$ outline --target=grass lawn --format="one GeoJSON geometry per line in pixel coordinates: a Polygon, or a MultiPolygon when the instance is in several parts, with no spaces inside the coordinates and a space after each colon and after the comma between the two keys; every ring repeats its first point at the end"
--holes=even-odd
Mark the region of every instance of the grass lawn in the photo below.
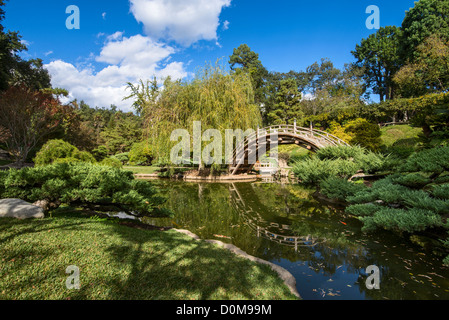
{"type": "Polygon", "coordinates": [[[123,169],[131,171],[136,174],[151,174],[156,172],[161,169],[159,167],[151,166],[124,166],[123,169]]]}
{"type": "Polygon", "coordinates": [[[418,135],[422,132],[422,128],[412,127],[408,125],[395,125],[393,126],[388,126],[381,129],[382,136],[381,137],[383,145],[388,146],[396,145],[415,146],[418,141],[418,135]]]}
{"type": "Polygon", "coordinates": [[[72,210],[58,210],[53,216],[39,220],[20,220],[5,218],[0,219],[0,299],[55,300],[71,299],[82,300],[189,300],[234,299],[238,300],[255,299],[296,299],[275,272],[265,265],[258,264],[237,256],[226,250],[205,242],[196,241],[175,231],[142,230],[122,225],[115,221],[84,216],[72,210]],[[64,272],[69,265],[76,265],[80,270],[81,289],[77,290],[66,289],[66,280],[69,275],[64,272]]]}

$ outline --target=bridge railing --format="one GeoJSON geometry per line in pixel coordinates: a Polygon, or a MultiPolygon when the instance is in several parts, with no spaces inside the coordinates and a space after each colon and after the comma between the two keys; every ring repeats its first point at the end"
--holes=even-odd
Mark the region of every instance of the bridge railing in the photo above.
{"type": "Polygon", "coordinates": [[[244,151],[246,146],[254,142],[261,136],[267,136],[273,134],[286,133],[300,136],[311,139],[309,138],[315,139],[321,144],[326,144],[335,146],[338,145],[348,145],[348,143],[341,139],[336,136],[324,131],[308,128],[300,127],[293,125],[274,125],[272,126],[255,130],[255,131],[243,139],[240,143],[234,150],[232,156],[232,161],[234,165],[238,154],[244,155],[244,151]]]}

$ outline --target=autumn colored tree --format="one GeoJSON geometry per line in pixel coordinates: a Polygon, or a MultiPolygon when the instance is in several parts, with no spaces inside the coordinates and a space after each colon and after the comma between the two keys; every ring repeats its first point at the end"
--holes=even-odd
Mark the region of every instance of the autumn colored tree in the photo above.
{"type": "Polygon", "coordinates": [[[13,86],[0,94],[0,134],[7,148],[19,164],[24,164],[30,151],[44,141],[44,139],[61,128],[66,114],[71,110],[66,106],[62,106],[57,98],[51,94],[33,90],[23,85],[13,86]]]}
{"type": "Polygon", "coordinates": [[[435,33],[424,40],[417,48],[417,55],[415,59],[401,68],[394,78],[394,81],[398,84],[402,97],[416,97],[431,93],[443,93],[449,91],[449,42],[435,33]]]}

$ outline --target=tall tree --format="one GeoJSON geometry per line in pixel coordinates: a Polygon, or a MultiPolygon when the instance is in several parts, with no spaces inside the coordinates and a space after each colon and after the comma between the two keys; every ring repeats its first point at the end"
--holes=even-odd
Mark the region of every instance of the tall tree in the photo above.
{"type": "Polygon", "coordinates": [[[19,55],[20,52],[28,50],[27,49],[26,45],[24,45],[18,32],[7,31],[6,33],[2,22],[5,16],[5,12],[3,8],[5,4],[5,0],[0,0],[0,91],[6,90],[11,85],[16,85],[23,83],[29,87],[35,89],[51,88],[51,82],[49,74],[47,70],[43,68],[42,60],[38,59],[34,59],[27,61],[22,59],[19,55]]]}
{"type": "MultiPolygon", "coordinates": [[[[193,122],[200,121],[202,131],[209,129],[217,129],[224,138],[226,129],[240,129],[244,131],[248,129],[256,129],[261,123],[260,109],[254,102],[254,93],[250,76],[242,72],[230,74],[220,66],[208,65],[202,70],[198,72],[192,81],[173,81],[169,78],[164,81],[163,88],[159,89],[157,101],[146,101],[143,106],[144,122],[144,136],[151,143],[154,155],[160,163],[169,163],[171,147],[177,144],[169,140],[174,130],[185,129],[193,138],[193,122]]],[[[200,163],[200,169],[204,163],[200,163]]]]}
{"type": "Polygon", "coordinates": [[[399,69],[401,65],[400,54],[399,56],[401,34],[402,32],[400,28],[393,26],[387,26],[379,29],[376,33],[372,34],[367,38],[362,40],[360,45],[356,45],[356,50],[351,52],[357,60],[356,64],[360,67],[364,68],[365,72],[364,78],[368,87],[372,89],[373,93],[379,95],[381,101],[392,99],[394,98],[394,89],[393,76],[399,69]]]}
{"type": "Polygon", "coordinates": [[[114,113],[107,126],[101,131],[100,136],[101,141],[108,151],[108,153],[113,155],[118,153],[129,152],[133,144],[142,140],[142,123],[141,118],[130,112],[126,113],[119,111],[114,113]]]}
{"type": "Polygon", "coordinates": [[[267,115],[269,124],[293,124],[294,120],[298,120],[300,121],[303,116],[301,109],[301,103],[302,95],[298,89],[297,82],[292,78],[289,79],[281,80],[279,89],[276,94],[275,103],[272,111],[267,115]]]}
{"type": "Polygon", "coordinates": [[[336,84],[342,72],[337,68],[335,68],[332,62],[327,58],[322,58],[320,63],[316,62],[311,65],[307,67],[306,72],[307,83],[306,90],[310,93],[314,95],[319,91],[328,89],[336,84]]]}
{"type": "Polygon", "coordinates": [[[403,33],[401,37],[401,57],[404,64],[408,62],[412,64],[419,54],[417,48],[424,40],[433,34],[436,34],[445,40],[449,40],[449,0],[422,0],[415,2],[415,6],[407,12],[402,24],[403,33]]]}
{"type": "Polygon", "coordinates": [[[442,38],[438,34],[433,34],[422,42],[417,48],[417,54],[415,59],[401,68],[394,78],[394,81],[398,84],[402,97],[416,97],[431,93],[443,93],[449,91],[449,41],[442,38]]]}
{"type": "Polygon", "coordinates": [[[287,73],[273,72],[268,73],[266,83],[266,100],[264,104],[261,109],[263,118],[264,124],[269,125],[272,120],[268,119],[268,114],[278,109],[278,93],[281,89],[282,82],[287,80],[291,80],[295,81],[297,93],[302,95],[305,89],[308,84],[308,78],[305,72],[297,72],[293,70],[287,73]]]}
{"type": "Polygon", "coordinates": [[[247,44],[243,44],[234,49],[233,53],[230,57],[229,62],[231,70],[235,72],[244,72],[250,75],[252,82],[254,90],[255,97],[255,101],[259,106],[265,103],[265,82],[268,72],[259,59],[259,55],[250,49],[250,48],[247,44]]]}
{"type": "Polygon", "coordinates": [[[51,134],[57,131],[64,122],[65,116],[71,109],[61,105],[57,99],[51,94],[30,89],[23,85],[11,87],[0,94],[0,135],[5,142],[8,149],[13,155],[19,163],[24,163],[30,151],[51,134]]]}

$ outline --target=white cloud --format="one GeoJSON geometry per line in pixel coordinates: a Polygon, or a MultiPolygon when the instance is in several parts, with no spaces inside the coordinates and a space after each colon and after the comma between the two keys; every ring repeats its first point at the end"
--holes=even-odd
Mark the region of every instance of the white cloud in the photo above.
{"type": "Polygon", "coordinates": [[[105,21],[106,19],[106,17],[107,13],[105,12],[102,13],[102,17],[105,21]]]}
{"type": "MultiPolygon", "coordinates": [[[[107,35],[107,40],[110,41],[116,41],[122,39],[124,32],[118,31],[113,34],[108,36],[107,35]]],[[[99,37],[104,36],[105,34],[100,33],[96,36],[99,37]]]]}
{"type": "Polygon", "coordinates": [[[95,59],[99,62],[104,62],[110,64],[137,65],[140,67],[145,67],[149,65],[153,65],[158,62],[168,57],[176,51],[173,48],[161,43],[156,42],[149,38],[141,35],[132,36],[131,38],[124,37],[118,32],[113,35],[108,37],[108,41],[101,51],[100,56],[95,59]],[[113,39],[120,39],[116,41],[113,39]]]}
{"type": "Polygon", "coordinates": [[[74,65],[61,60],[57,60],[45,65],[52,77],[52,86],[66,88],[70,93],[70,99],[83,100],[92,107],[108,107],[113,104],[126,111],[131,111],[131,101],[122,101],[130,92],[126,90],[127,82],[136,83],[140,80],[151,79],[154,75],[160,79],[169,76],[175,79],[187,77],[183,62],[168,62],[175,50],[168,46],[154,41],[147,37],[139,35],[127,38],[118,32],[108,38],[99,55],[95,57],[96,61],[107,65],[97,73],[92,65],[74,65]]]}
{"type": "MultiPolygon", "coordinates": [[[[85,59],[72,64],[61,60],[55,60],[45,66],[51,75],[53,86],[67,89],[70,94],[69,98],[83,100],[93,107],[108,107],[113,104],[126,111],[130,111],[132,102],[122,100],[130,92],[126,90],[128,82],[136,83],[140,80],[152,79],[154,75],[160,79],[170,76],[173,80],[188,77],[185,63],[170,60],[177,49],[165,43],[169,41],[173,41],[184,46],[189,46],[198,41],[203,40],[213,41],[219,46],[217,30],[220,26],[220,16],[222,9],[231,5],[231,0],[130,0],[131,11],[137,21],[143,23],[144,29],[147,36],[139,35],[125,37],[123,31],[118,31],[111,35],[98,33],[96,38],[104,40],[100,53],[92,55],[85,59]]],[[[229,21],[224,21],[222,27],[225,31],[229,26],[229,21]]],[[[101,16],[106,20],[106,11],[101,16]]]]}
{"type": "Polygon", "coordinates": [[[227,20],[226,19],[223,23],[223,28],[222,26],[223,30],[228,30],[229,28],[230,22],[227,20]]]}
{"type": "Polygon", "coordinates": [[[217,29],[220,23],[219,18],[221,12],[224,7],[230,6],[232,0],[130,0],[131,4],[131,10],[136,20],[143,23],[145,30],[147,34],[158,39],[173,40],[185,46],[190,46],[191,44],[200,40],[217,40],[217,29]]]}

